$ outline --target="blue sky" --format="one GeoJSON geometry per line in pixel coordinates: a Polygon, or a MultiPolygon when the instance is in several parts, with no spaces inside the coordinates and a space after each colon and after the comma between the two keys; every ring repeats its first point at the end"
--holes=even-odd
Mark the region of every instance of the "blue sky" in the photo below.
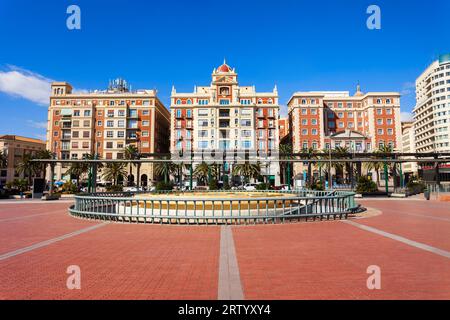
{"type": "Polygon", "coordinates": [[[402,111],[409,112],[414,105],[414,80],[439,54],[450,52],[450,0],[409,1],[404,0],[386,1],[382,0],[272,1],[138,1],[94,0],[50,1],[0,0],[0,134],[5,133],[39,137],[44,136],[47,113],[46,98],[46,83],[51,80],[69,81],[76,89],[104,89],[111,78],[124,77],[136,88],[157,88],[162,101],[168,106],[171,87],[175,85],[178,91],[192,91],[195,85],[209,85],[212,68],[219,66],[225,57],[230,65],[236,67],[241,85],[255,85],[258,91],[272,90],[274,85],[278,86],[281,104],[285,105],[293,91],[310,90],[348,90],[353,92],[359,80],[363,91],[398,91],[402,93],[402,111]],[[81,30],[68,30],[66,26],[66,9],[71,3],[81,7],[81,30]],[[381,7],[381,30],[368,30],[366,9],[371,3],[381,7]]]}

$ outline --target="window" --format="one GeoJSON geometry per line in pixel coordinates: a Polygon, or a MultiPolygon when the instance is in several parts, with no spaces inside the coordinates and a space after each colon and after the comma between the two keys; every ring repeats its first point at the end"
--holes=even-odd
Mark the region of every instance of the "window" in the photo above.
{"type": "Polygon", "coordinates": [[[118,120],[118,127],[123,128],[125,127],[125,120],[118,120]]]}
{"type": "Polygon", "coordinates": [[[348,127],[349,129],[354,127],[353,122],[348,122],[348,127]]]}
{"type": "Polygon", "coordinates": [[[85,149],[89,149],[89,143],[90,142],[86,141],[82,143],[82,148],[85,149]]]}
{"type": "Polygon", "coordinates": [[[376,109],[377,114],[380,115],[382,114],[382,109],[378,108],[379,109],[376,109]]]}
{"type": "Polygon", "coordinates": [[[388,119],[386,120],[388,125],[392,125],[393,121],[392,119],[388,119]]]}
{"type": "Polygon", "coordinates": [[[312,129],[312,135],[317,135],[317,129],[312,129]]]}
{"type": "Polygon", "coordinates": [[[330,121],[328,124],[328,127],[331,128],[335,128],[335,122],[334,121],[330,121]]]}
{"type": "Polygon", "coordinates": [[[98,121],[97,124],[97,126],[102,126],[102,121],[98,121]]]}
{"type": "Polygon", "coordinates": [[[377,119],[377,123],[378,125],[382,125],[383,123],[383,119],[377,119]]]}
{"type": "Polygon", "coordinates": [[[117,133],[117,137],[120,138],[124,138],[125,136],[125,132],[123,131],[118,131],[117,133]]]}
{"type": "Polygon", "coordinates": [[[78,142],[72,142],[72,149],[77,149],[78,147],[78,142]]]}
{"type": "Polygon", "coordinates": [[[189,117],[193,116],[192,115],[192,110],[190,109],[189,108],[186,112],[186,116],[189,117]]]}
{"type": "Polygon", "coordinates": [[[83,122],[83,126],[86,127],[90,127],[90,120],[84,120],[83,122]]]}
{"type": "Polygon", "coordinates": [[[199,138],[203,138],[208,137],[208,131],[206,130],[199,130],[198,132],[198,136],[199,138]]]}
{"type": "Polygon", "coordinates": [[[77,131],[73,131],[72,134],[73,139],[74,138],[78,138],[79,136],[79,132],[77,131]]]}
{"type": "Polygon", "coordinates": [[[149,132],[147,131],[142,131],[142,137],[148,137],[149,136],[149,132]]]}
{"type": "Polygon", "coordinates": [[[83,131],[83,138],[89,138],[90,136],[90,132],[88,131],[83,131]]]}
{"type": "Polygon", "coordinates": [[[338,127],[340,128],[344,128],[344,123],[342,122],[338,122],[338,127]]]}
{"type": "Polygon", "coordinates": [[[392,109],[388,108],[387,110],[386,108],[386,113],[387,115],[391,115],[392,113],[392,109]]]}
{"type": "Polygon", "coordinates": [[[90,115],[90,110],[85,110],[84,112],[84,116],[87,117],[91,116],[90,115]]]}
{"type": "Polygon", "coordinates": [[[388,135],[393,135],[393,129],[390,128],[388,129],[387,130],[388,135]]]}
{"type": "Polygon", "coordinates": [[[222,105],[229,105],[230,102],[229,99],[220,99],[219,104],[222,105]]]}
{"type": "Polygon", "coordinates": [[[307,125],[308,124],[308,120],[306,119],[302,119],[302,125],[307,125]]]}
{"type": "Polygon", "coordinates": [[[200,149],[204,149],[208,148],[208,141],[199,141],[198,144],[198,148],[200,149]]]}
{"type": "Polygon", "coordinates": [[[176,117],[180,118],[182,116],[182,112],[181,109],[177,109],[176,112],[176,117]]]}
{"type": "Polygon", "coordinates": [[[72,123],[72,127],[79,127],[79,120],[74,120],[72,123]]]}
{"type": "Polygon", "coordinates": [[[144,120],[143,122],[142,120],[142,126],[149,126],[149,121],[148,120],[144,120]]]}
{"type": "Polygon", "coordinates": [[[120,117],[124,117],[125,115],[125,110],[119,110],[118,113],[119,118],[120,117]]]}
{"type": "Polygon", "coordinates": [[[106,142],[106,149],[112,149],[113,147],[113,142],[106,142]]]}
{"type": "Polygon", "coordinates": [[[179,99],[177,99],[176,102],[177,105],[180,105],[181,104],[181,100],[179,99]]]}
{"type": "Polygon", "coordinates": [[[110,120],[108,120],[107,123],[107,127],[113,127],[114,125],[114,121],[110,120]]]}
{"type": "Polygon", "coordinates": [[[308,134],[308,130],[306,129],[302,129],[302,135],[307,135],[308,134]]]}
{"type": "Polygon", "coordinates": [[[305,108],[301,109],[301,113],[302,115],[306,115],[307,114],[307,110],[308,109],[305,108]]]}
{"type": "Polygon", "coordinates": [[[198,120],[198,126],[201,127],[207,127],[208,125],[208,120],[198,120]]]}
{"type": "Polygon", "coordinates": [[[73,116],[80,116],[80,110],[74,110],[73,112],[73,116]]]}
{"type": "Polygon", "coordinates": [[[208,114],[208,109],[199,109],[198,111],[198,115],[201,116],[208,116],[209,112],[208,114]]]}
{"type": "Polygon", "coordinates": [[[311,122],[312,125],[317,125],[317,119],[312,119],[311,122]]]}
{"type": "Polygon", "coordinates": [[[149,114],[149,110],[143,110],[142,113],[143,116],[148,116],[149,114]]]}
{"type": "Polygon", "coordinates": [[[381,135],[383,134],[383,129],[378,129],[377,132],[380,136],[381,135]]]}

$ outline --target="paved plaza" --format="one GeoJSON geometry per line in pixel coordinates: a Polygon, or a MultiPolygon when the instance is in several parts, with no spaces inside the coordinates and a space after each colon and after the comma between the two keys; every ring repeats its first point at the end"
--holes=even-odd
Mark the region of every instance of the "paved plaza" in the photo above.
{"type": "Polygon", "coordinates": [[[274,225],[231,226],[189,226],[112,223],[76,219],[67,214],[71,201],[49,202],[26,200],[0,201],[0,299],[271,299],[450,299],[450,206],[448,202],[428,201],[419,199],[360,200],[361,205],[370,209],[365,216],[343,221],[325,221],[290,223],[274,225]],[[379,266],[381,273],[381,289],[369,290],[367,284],[369,266],[379,266]],[[81,289],[68,290],[67,283],[69,266],[79,266],[81,289]]]}

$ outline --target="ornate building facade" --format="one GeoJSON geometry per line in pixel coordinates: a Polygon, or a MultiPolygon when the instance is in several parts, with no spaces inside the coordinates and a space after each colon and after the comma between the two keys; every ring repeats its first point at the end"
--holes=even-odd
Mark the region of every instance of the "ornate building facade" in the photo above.
{"type": "Polygon", "coordinates": [[[193,154],[194,167],[203,161],[219,155],[222,167],[221,179],[226,175],[238,184],[237,177],[233,176],[233,166],[237,163],[236,156],[249,155],[248,160],[255,162],[260,161],[261,174],[269,183],[279,183],[279,173],[278,162],[269,162],[278,158],[278,146],[279,140],[277,121],[279,112],[278,95],[276,85],[272,92],[257,92],[254,86],[240,86],[238,82],[238,73],[225,62],[212,72],[212,83],[208,86],[196,86],[194,92],[186,93],[177,92],[175,88],[172,89],[171,102],[171,141],[170,146],[172,154],[177,157],[181,154],[193,154]]]}
{"type": "MultiPolygon", "coordinates": [[[[117,79],[109,84],[108,90],[76,93],[72,91],[72,86],[66,82],[53,82],[51,88],[50,105],[48,111],[47,148],[56,154],[57,159],[82,159],[85,154],[98,154],[101,159],[124,159],[124,149],[129,145],[135,145],[141,154],[161,153],[169,151],[168,138],[170,114],[158,98],[156,90],[144,90],[130,91],[125,80],[117,79]]],[[[145,185],[154,178],[151,164],[142,164],[140,181],[145,185]]],[[[55,168],[56,179],[61,179],[64,175],[67,166],[60,165],[55,168]]],[[[136,177],[130,177],[136,182],[136,177]]]]}
{"type": "MultiPolygon", "coordinates": [[[[400,94],[396,92],[376,92],[362,93],[359,84],[356,93],[352,96],[348,91],[336,92],[325,91],[311,92],[297,92],[293,94],[288,103],[290,138],[294,153],[311,148],[316,150],[346,148],[351,152],[373,152],[383,146],[389,145],[392,149],[400,151],[402,136],[400,114],[400,94]]],[[[303,165],[299,163],[293,167],[296,174],[302,173],[305,169],[303,165]]]]}

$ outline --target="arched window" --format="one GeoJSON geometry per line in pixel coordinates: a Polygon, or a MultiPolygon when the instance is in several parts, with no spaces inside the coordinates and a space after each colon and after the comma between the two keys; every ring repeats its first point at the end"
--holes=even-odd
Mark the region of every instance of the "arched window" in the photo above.
{"type": "Polygon", "coordinates": [[[192,104],[192,100],[190,99],[188,99],[187,102],[188,105],[191,105],[192,104]]]}
{"type": "Polygon", "coordinates": [[[262,99],[260,99],[262,98],[258,99],[258,104],[262,104],[262,99]]]}
{"type": "Polygon", "coordinates": [[[176,102],[177,105],[181,104],[181,100],[179,98],[176,102]]]}
{"type": "Polygon", "coordinates": [[[271,104],[273,104],[273,100],[270,98],[269,100],[268,98],[268,103],[271,104]]]}

